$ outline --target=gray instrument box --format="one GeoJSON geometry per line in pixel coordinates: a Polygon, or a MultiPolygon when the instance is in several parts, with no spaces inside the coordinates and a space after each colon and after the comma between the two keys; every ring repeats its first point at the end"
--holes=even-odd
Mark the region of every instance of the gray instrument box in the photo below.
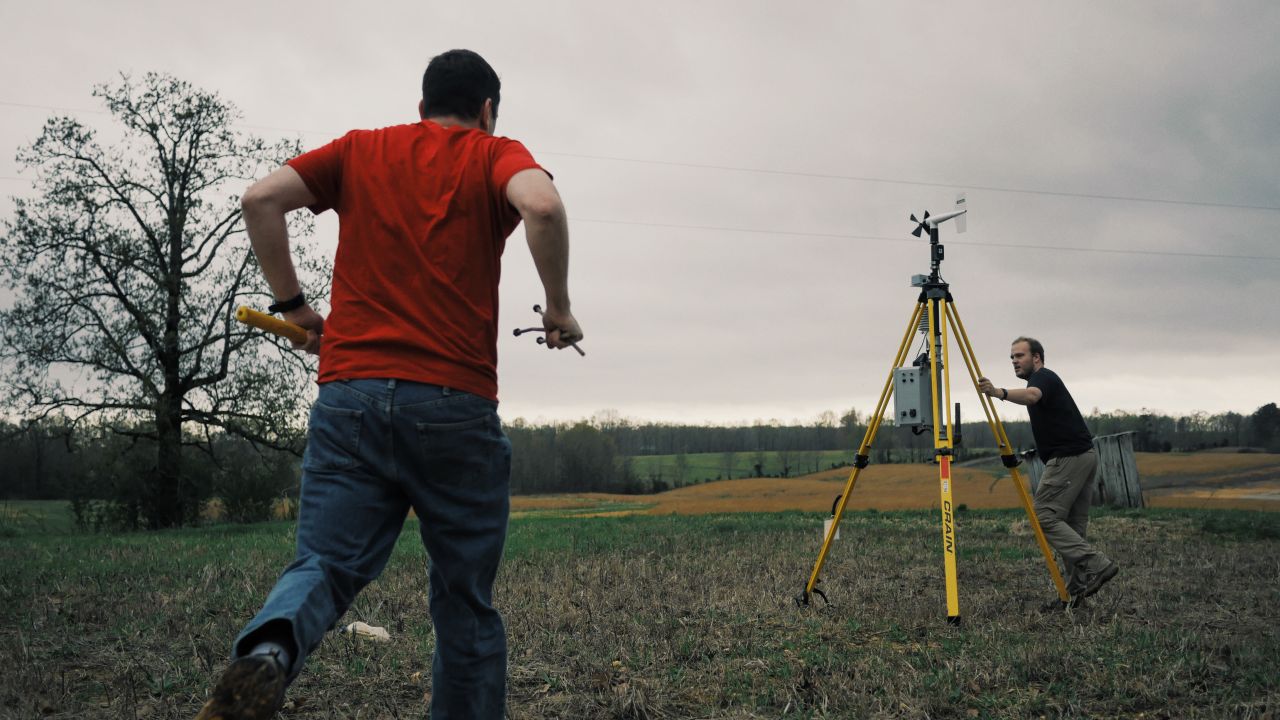
{"type": "Polygon", "coordinates": [[[929,369],[927,365],[920,367],[915,366],[894,369],[894,387],[895,421],[898,426],[932,426],[932,390],[929,373],[929,369]]]}

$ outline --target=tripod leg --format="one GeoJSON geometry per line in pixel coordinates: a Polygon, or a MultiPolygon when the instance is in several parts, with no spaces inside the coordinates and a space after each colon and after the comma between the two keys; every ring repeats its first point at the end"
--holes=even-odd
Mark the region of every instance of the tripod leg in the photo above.
{"type": "Polygon", "coordinates": [[[931,298],[929,302],[929,335],[932,346],[930,351],[935,457],[939,465],[940,493],[940,503],[948,622],[957,625],[960,621],[956,559],[956,545],[951,470],[953,428],[951,426],[949,384],[949,368],[947,360],[946,305],[940,298],[931,298]],[[939,403],[944,392],[946,399],[941,409],[939,403]],[[941,359],[941,373],[937,364],[941,359]],[[947,415],[944,421],[942,411],[947,415]]]}
{"type": "MultiPolygon", "coordinates": [[[[1014,454],[1005,429],[996,412],[993,399],[978,391],[978,396],[993,434],[997,440],[1003,463],[1008,468],[1035,536],[1060,599],[1065,602],[1071,600],[1056,562],[1038,521],[1032,500],[1017,468],[1019,461],[1014,454]]],[[[964,328],[953,302],[949,300],[951,307],[949,317],[976,391],[981,372],[964,328]]]]}
{"type": "Polygon", "coordinates": [[[869,464],[868,452],[878,431],[884,413],[893,390],[893,371],[902,365],[910,349],[911,339],[922,313],[922,305],[916,304],[884,386],[877,406],[869,421],[868,426],[855,458],[855,464],[849,476],[834,512],[833,520],[824,540],[818,556],[804,590],[796,599],[798,604],[807,605],[819,579],[819,574],[825,562],[847,503],[854,488],[860,471],[869,464]]]}

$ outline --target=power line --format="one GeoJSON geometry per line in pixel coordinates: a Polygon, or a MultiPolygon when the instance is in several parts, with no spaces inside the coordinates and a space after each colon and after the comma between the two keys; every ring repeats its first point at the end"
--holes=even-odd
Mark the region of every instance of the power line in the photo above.
{"type": "MultiPolygon", "coordinates": [[[[760,229],[736,227],[626,221],[591,218],[571,218],[570,222],[577,222],[688,230],[729,232],[751,234],[892,242],[899,243],[919,244],[923,241],[889,236],[760,229]]],[[[1103,248],[1087,248],[1067,246],[989,242],[977,242],[949,239],[945,244],[970,246],[979,248],[988,247],[1066,252],[1179,257],[1245,260],[1280,261],[1280,256],[1262,256],[1151,250],[1103,248]]]]}
{"type": "Polygon", "coordinates": [[[61,112],[70,112],[100,114],[102,115],[109,114],[108,111],[82,108],[68,108],[62,107],[5,101],[0,101],[0,106],[16,107],[20,108],[50,110],[61,112]]]}
{"type": "Polygon", "coordinates": [[[1280,206],[1255,205],[1135,196],[1083,193],[960,183],[946,183],[927,181],[781,170],[758,168],[681,162],[546,151],[539,154],[621,162],[762,174],[914,186],[985,191],[1073,198],[1218,208],[1280,211],[1280,206]]]}
{"type": "MultiPolygon", "coordinates": [[[[572,218],[570,222],[702,231],[707,232],[725,232],[777,236],[784,236],[920,244],[920,240],[889,236],[768,229],[705,225],[627,221],[596,218],[572,218]]],[[[1233,254],[1103,248],[1086,248],[1067,246],[988,242],[970,242],[961,240],[949,239],[948,244],[978,247],[996,247],[1014,249],[1085,253],[1179,257],[1218,259],[1280,261],[1280,256],[1231,255],[1233,254]]],[[[16,181],[30,183],[31,179],[11,176],[0,176],[0,180],[16,181]]]]}
{"type": "Polygon", "coordinates": [[[749,234],[780,235],[834,239],[870,240],[918,244],[922,241],[887,236],[778,230],[722,226],[645,222],[571,217],[569,222],[579,222],[661,228],[666,229],[683,229],[703,231],[719,231],[749,234]]]}
{"type": "MultiPolygon", "coordinates": [[[[540,155],[685,168],[771,175],[938,188],[976,190],[1005,193],[1110,201],[1148,203],[1181,206],[1270,211],[1280,211],[1280,205],[1262,205],[1095,193],[1083,193],[991,185],[943,182],[870,176],[863,176],[687,162],[540,150],[540,155]]],[[[338,137],[341,132],[234,123],[235,127],[267,131],[338,137]]],[[[100,114],[108,114],[107,111],[71,108],[1,101],[0,106],[100,114]]]]}
{"type": "Polygon", "coordinates": [[[1033,249],[1070,252],[1178,257],[1217,259],[1224,259],[1280,261],[1280,256],[1261,256],[1171,251],[1141,250],[1133,250],[1109,248],[1085,248],[1066,246],[1042,245],[1029,245],[1010,243],[988,242],[976,242],[948,240],[948,244],[976,247],[996,247],[1016,249],[1033,249]]]}
{"type": "MultiPolygon", "coordinates": [[[[561,152],[541,151],[545,155],[725,171],[935,187],[955,188],[960,186],[942,183],[893,179],[702,164],[561,152]]],[[[736,233],[906,243],[916,243],[920,241],[888,236],[763,229],[721,226],[642,222],[587,218],[573,218],[575,222],[703,231],[732,232],[736,233]]],[[[1065,252],[1247,260],[1278,261],[1280,257],[1168,251],[1116,249],[989,242],[977,243],[949,239],[950,244],[980,247],[994,247],[1065,252]]],[[[1247,205],[1035,190],[989,186],[964,185],[965,188],[1002,192],[1094,199],[1142,202],[1239,209],[1280,210],[1280,207],[1247,205]]],[[[0,101],[0,106],[8,106],[69,112],[109,113],[105,111],[69,108],[0,101]]],[[[327,132],[242,124],[236,123],[237,127],[274,131],[316,134],[332,134],[327,132]]],[[[0,180],[31,183],[31,179],[13,176],[0,176],[0,180]]]]}

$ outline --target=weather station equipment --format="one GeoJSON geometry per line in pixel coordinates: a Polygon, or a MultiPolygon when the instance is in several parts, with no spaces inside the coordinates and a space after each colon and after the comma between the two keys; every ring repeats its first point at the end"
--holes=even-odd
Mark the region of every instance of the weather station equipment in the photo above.
{"type": "MultiPolygon", "coordinates": [[[[825,593],[818,585],[834,540],[838,537],[840,521],[860,473],[871,462],[869,453],[887,411],[891,396],[894,400],[894,423],[918,434],[933,433],[934,460],[938,467],[947,621],[958,625],[961,619],[956,567],[957,541],[953,499],[952,465],[953,451],[960,441],[959,404],[951,411],[950,345],[954,342],[966,366],[976,392],[981,373],[948,284],[940,275],[946,249],[939,241],[939,226],[954,219],[957,232],[964,232],[967,216],[966,199],[960,194],[953,211],[932,217],[927,211],[920,220],[910,215],[915,238],[928,233],[931,266],[928,275],[914,275],[910,284],[920,292],[879,399],[855,458],[854,466],[825,526],[823,543],[804,589],[795,599],[799,606],[808,606],[814,594],[829,602],[825,593]],[[907,365],[913,338],[918,332],[924,334],[926,350],[907,365]]],[[[1020,461],[997,414],[993,399],[979,391],[978,398],[996,442],[1003,465],[1009,470],[1050,575],[1061,600],[1070,600],[1062,577],[1035,514],[1031,498],[1018,467],[1020,461]]]]}

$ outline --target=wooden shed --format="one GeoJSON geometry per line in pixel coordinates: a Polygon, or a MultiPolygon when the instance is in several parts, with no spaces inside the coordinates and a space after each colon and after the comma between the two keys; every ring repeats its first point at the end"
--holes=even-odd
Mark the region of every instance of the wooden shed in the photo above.
{"type": "MultiPolygon", "coordinates": [[[[1118,507],[1142,508],[1144,504],[1133,448],[1134,431],[1111,435],[1095,437],[1093,442],[1099,463],[1097,481],[1092,501],[1093,505],[1110,505],[1118,507]]],[[[1029,479],[1034,494],[1045,466],[1039,457],[1031,457],[1020,466],[1029,479]]]]}

